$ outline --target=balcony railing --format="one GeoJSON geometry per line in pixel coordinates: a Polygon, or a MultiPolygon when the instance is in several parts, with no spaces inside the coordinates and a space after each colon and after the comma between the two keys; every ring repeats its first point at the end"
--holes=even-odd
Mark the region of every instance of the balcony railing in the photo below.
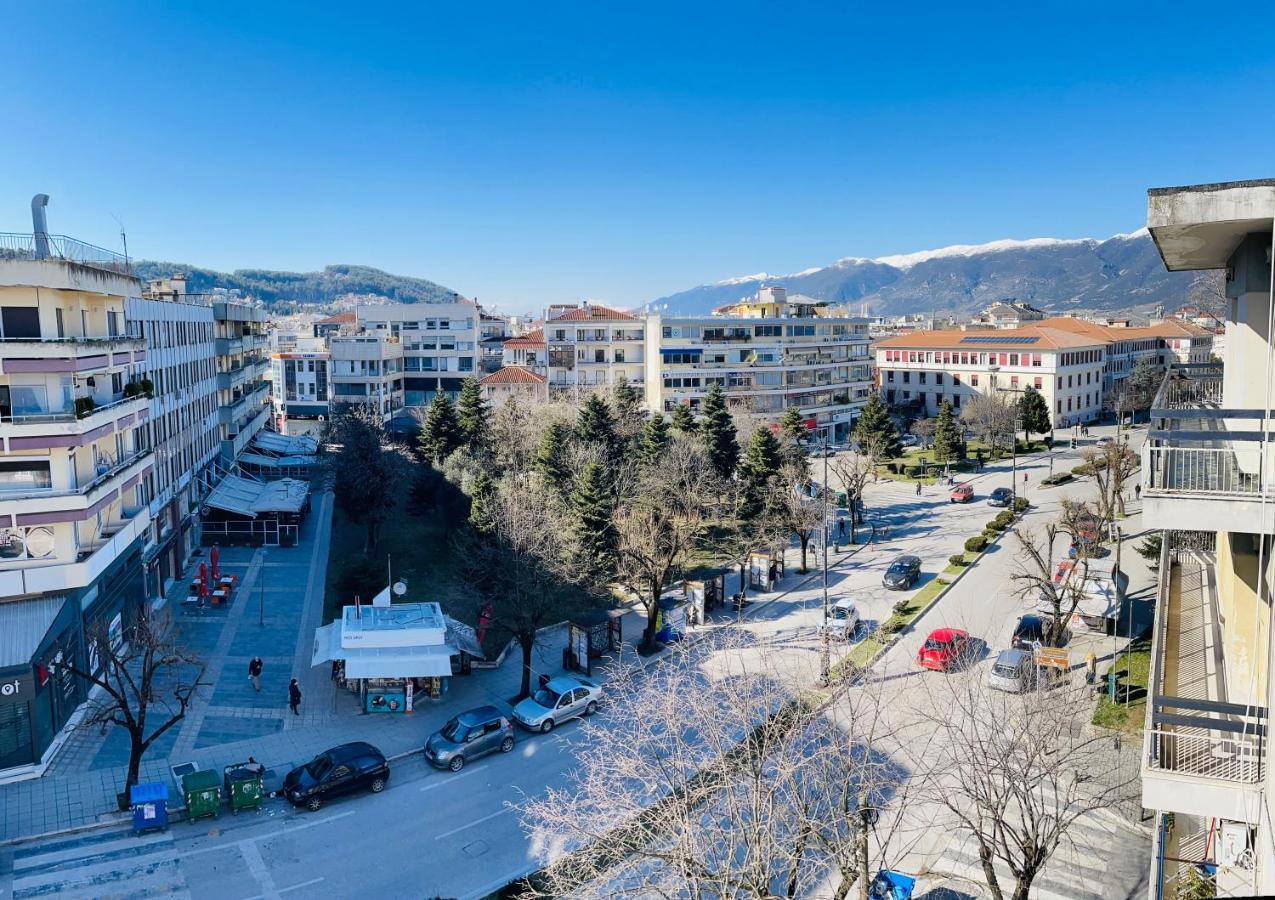
{"type": "Polygon", "coordinates": [[[95,268],[127,275],[132,275],[131,265],[127,257],[121,254],[62,235],[40,235],[17,233],[0,233],[0,260],[27,260],[54,259],[72,262],[95,268]]]}
{"type": "Polygon", "coordinates": [[[1264,461],[1260,445],[1237,446],[1233,448],[1213,448],[1153,446],[1149,442],[1142,447],[1144,490],[1180,493],[1199,493],[1233,495],[1251,498],[1275,494],[1270,465],[1264,461]]]}
{"type": "Polygon", "coordinates": [[[1254,784],[1262,781],[1262,743],[1256,736],[1232,735],[1205,732],[1193,733],[1153,729],[1150,733],[1151,768],[1197,777],[1219,779],[1232,782],[1254,784]]]}

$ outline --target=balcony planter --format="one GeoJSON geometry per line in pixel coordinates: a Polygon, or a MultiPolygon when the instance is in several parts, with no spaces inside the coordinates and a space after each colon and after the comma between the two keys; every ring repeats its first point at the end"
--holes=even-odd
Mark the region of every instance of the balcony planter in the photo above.
{"type": "Polygon", "coordinates": [[[75,398],[74,404],[75,414],[77,419],[82,419],[91,415],[96,408],[96,403],[92,397],[75,398]]]}

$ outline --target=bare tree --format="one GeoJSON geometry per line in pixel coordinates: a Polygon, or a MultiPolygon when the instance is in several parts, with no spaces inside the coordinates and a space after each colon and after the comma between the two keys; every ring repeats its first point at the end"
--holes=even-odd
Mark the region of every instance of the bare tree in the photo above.
{"type": "Polygon", "coordinates": [[[797,539],[801,552],[801,573],[808,571],[808,549],[811,538],[824,523],[824,505],[822,500],[809,497],[800,488],[800,469],[790,463],[782,467],[780,476],[771,483],[768,495],[765,499],[763,516],[769,517],[779,525],[785,535],[797,539]]]}
{"type": "Polygon", "coordinates": [[[1082,544],[1081,538],[1096,538],[1097,523],[1084,504],[1065,498],[1057,518],[1047,523],[1040,532],[1024,527],[1015,528],[1015,534],[1019,547],[1016,568],[1011,573],[1011,580],[1020,596],[1050,613],[1044,641],[1048,646],[1059,646],[1065,634],[1067,625],[1084,597],[1089,568],[1087,554],[1080,554],[1073,565],[1059,573],[1055,556],[1060,536],[1068,537],[1071,544],[1082,544]]]}
{"type": "Polygon", "coordinates": [[[498,470],[522,475],[531,467],[539,441],[539,422],[535,416],[538,404],[534,404],[512,397],[493,411],[491,425],[491,441],[493,460],[498,470]]]}
{"type": "Polygon", "coordinates": [[[1092,471],[1097,489],[1095,504],[1099,520],[1099,534],[1114,533],[1115,547],[1115,586],[1118,597],[1122,597],[1120,569],[1123,537],[1120,527],[1115,527],[1118,518],[1126,515],[1124,485],[1139,467],[1139,458],[1128,445],[1126,441],[1118,440],[1096,448],[1087,448],[1081,453],[1085,463],[1092,471]]]}
{"type": "Polygon", "coordinates": [[[618,543],[617,580],[643,602],[647,619],[642,642],[643,652],[654,650],[659,601],[665,587],[675,575],[684,570],[704,529],[704,512],[714,497],[716,480],[708,455],[698,441],[678,435],[671,441],[660,464],[643,469],[638,477],[633,497],[616,512],[618,543]]]}
{"type": "Polygon", "coordinates": [[[830,463],[830,468],[843,489],[847,494],[850,517],[850,543],[857,543],[856,526],[862,522],[861,512],[862,500],[868,480],[876,480],[877,467],[881,460],[880,440],[870,440],[857,451],[839,454],[830,463]]]}
{"type": "Polygon", "coordinates": [[[86,631],[87,661],[54,662],[54,669],[60,668],[100,689],[88,702],[81,727],[112,725],[124,729],[129,738],[130,749],[124,794],[138,782],[140,766],[144,755],[156,741],[183,720],[200,686],[205,664],[196,654],[181,644],[172,629],[170,615],[147,613],[144,607],[132,624],[113,637],[104,622],[86,631]]]}
{"type": "Polygon", "coordinates": [[[949,827],[973,837],[989,892],[995,900],[1027,900],[1034,881],[1058,849],[1068,843],[1078,822],[1099,810],[1115,807],[1133,794],[1137,787],[1136,770],[1125,781],[1111,776],[1110,739],[1089,728],[1090,696],[1083,684],[1054,686],[1047,695],[1031,692],[1016,695],[988,690],[980,672],[973,671],[933,682],[934,696],[918,708],[932,729],[930,740],[914,748],[919,761],[932,773],[926,793],[929,800],[943,809],[943,819],[927,822],[931,827],[949,827]],[[1012,888],[1002,884],[997,862],[1007,869],[1013,881],[1012,888]]]}
{"type": "Polygon", "coordinates": [[[1012,440],[1016,430],[1017,414],[1016,404],[999,392],[988,395],[976,394],[968,398],[962,409],[961,418],[966,427],[973,431],[978,438],[988,444],[990,450],[1004,449],[1006,439],[1012,440]]]}
{"type": "Polygon", "coordinates": [[[806,896],[829,885],[838,900],[858,881],[864,897],[871,860],[867,831],[874,812],[895,796],[906,771],[870,741],[886,732],[880,692],[864,690],[839,699],[838,715],[829,715],[831,704],[803,698],[790,678],[779,674],[766,650],[757,654],[750,635],[717,632],[711,648],[684,643],[654,671],[629,667],[617,672],[608,686],[618,700],[609,709],[605,724],[584,723],[587,736],[567,785],[528,802],[522,814],[546,865],[532,885],[532,896],[608,897],[617,895],[764,898],[806,896]]]}
{"type": "Polygon", "coordinates": [[[925,417],[916,419],[910,426],[909,431],[912,435],[920,439],[923,449],[929,447],[935,432],[935,419],[931,417],[925,417]]]}

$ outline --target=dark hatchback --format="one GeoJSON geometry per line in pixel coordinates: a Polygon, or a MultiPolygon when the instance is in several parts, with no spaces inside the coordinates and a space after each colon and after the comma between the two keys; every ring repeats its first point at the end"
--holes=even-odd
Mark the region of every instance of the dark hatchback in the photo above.
{"type": "Polygon", "coordinates": [[[332,748],[321,753],[309,762],[290,771],[284,780],[283,793],[292,805],[303,806],[312,811],[318,810],[326,798],[365,789],[377,794],[385,788],[390,772],[387,758],[375,747],[365,742],[353,742],[332,748]]]}
{"type": "Polygon", "coordinates": [[[989,506],[1000,507],[1008,507],[1013,499],[1013,492],[1010,488],[1000,487],[993,490],[989,496],[987,503],[989,506]]]}
{"type": "Polygon", "coordinates": [[[921,561],[919,557],[911,555],[905,555],[896,558],[886,571],[883,577],[883,586],[888,589],[899,590],[904,590],[913,586],[920,577],[921,569],[921,561]]]}
{"type": "Polygon", "coordinates": [[[1014,630],[1011,640],[1011,647],[1015,649],[1031,649],[1034,643],[1043,642],[1045,631],[1045,622],[1040,616],[1028,614],[1021,616],[1014,630]]]}

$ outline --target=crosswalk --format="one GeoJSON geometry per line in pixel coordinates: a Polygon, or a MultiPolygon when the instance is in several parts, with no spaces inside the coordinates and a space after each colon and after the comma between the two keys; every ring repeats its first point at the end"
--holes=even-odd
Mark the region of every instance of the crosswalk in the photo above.
{"type": "Polygon", "coordinates": [[[10,889],[6,894],[16,900],[50,897],[71,900],[126,900],[155,897],[188,898],[190,894],[171,835],[167,832],[137,835],[113,833],[103,835],[89,835],[26,848],[19,847],[13,851],[10,889]]]}

